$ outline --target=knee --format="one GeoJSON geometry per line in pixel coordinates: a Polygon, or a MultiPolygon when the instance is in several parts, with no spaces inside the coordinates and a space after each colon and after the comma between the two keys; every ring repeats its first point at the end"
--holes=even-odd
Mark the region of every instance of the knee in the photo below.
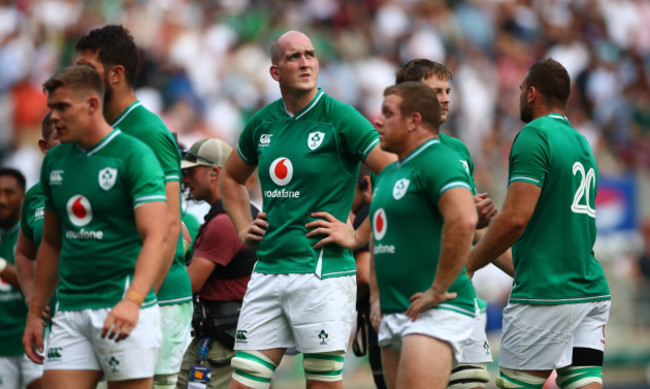
{"type": "Polygon", "coordinates": [[[542,389],[546,381],[546,378],[538,377],[521,371],[505,368],[500,368],[500,374],[496,381],[497,386],[504,389],[542,389]]]}
{"type": "Polygon", "coordinates": [[[327,382],[334,382],[341,381],[344,361],[344,351],[339,351],[333,352],[311,354],[304,354],[303,367],[306,379],[311,380],[327,382]]]}
{"type": "Polygon", "coordinates": [[[237,351],[230,364],[234,370],[232,378],[243,385],[247,386],[254,389],[269,389],[272,377],[277,365],[262,353],[255,351],[237,351]]]}
{"type": "Polygon", "coordinates": [[[481,388],[485,388],[485,385],[489,382],[490,374],[487,370],[487,363],[478,363],[476,364],[461,364],[453,369],[450,376],[449,381],[448,389],[458,389],[481,388]]]}

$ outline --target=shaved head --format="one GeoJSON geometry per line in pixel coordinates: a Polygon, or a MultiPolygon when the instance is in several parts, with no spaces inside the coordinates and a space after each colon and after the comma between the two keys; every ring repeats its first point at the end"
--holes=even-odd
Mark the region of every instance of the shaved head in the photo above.
{"type": "Polygon", "coordinates": [[[285,50],[284,49],[285,43],[296,40],[305,40],[311,42],[310,38],[305,34],[299,31],[294,30],[286,32],[273,41],[270,52],[271,56],[272,64],[277,64],[283,56],[285,50]]]}

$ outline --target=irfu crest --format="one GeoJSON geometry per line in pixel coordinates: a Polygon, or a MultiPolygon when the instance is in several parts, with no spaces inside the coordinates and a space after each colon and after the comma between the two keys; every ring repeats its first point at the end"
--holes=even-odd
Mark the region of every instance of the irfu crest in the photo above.
{"type": "Polygon", "coordinates": [[[314,132],[309,134],[308,139],[308,146],[311,150],[315,150],[316,149],[322,144],[324,137],[325,134],[322,132],[314,132]]]}
{"type": "Polygon", "coordinates": [[[99,178],[99,184],[101,188],[107,191],[113,187],[116,181],[118,172],[116,168],[106,168],[99,171],[98,180],[99,178]]]}

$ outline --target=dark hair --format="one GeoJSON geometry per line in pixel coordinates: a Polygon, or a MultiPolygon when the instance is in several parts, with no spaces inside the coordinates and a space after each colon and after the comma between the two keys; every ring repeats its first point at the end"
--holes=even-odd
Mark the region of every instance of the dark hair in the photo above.
{"type": "Polygon", "coordinates": [[[98,53],[98,58],[105,68],[117,65],[123,66],[125,70],[125,78],[128,85],[133,87],[135,83],[136,70],[138,61],[138,53],[133,37],[127,29],[120,25],[106,25],[106,26],[92,30],[75,44],[75,51],[80,52],[88,50],[98,53]]]}
{"type": "Polygon", "coordinates": [[[396,71],[395,85],[410,81],[421,81],[435,75],[441,80],[445,79],[450,80],[452,79],[452,72],[442,64],[426,59],[413,59],[405,64],[404,66],[396,71]]]}
{"type": "Polygon", "coordinates": [[[421,114],[423,124],[432,130],[437,133],[441,122],[441,107],[434,90],[423,83],[419,81],[407,81],[396,85],[387,87],[384,91],[384,97],[393,94],[403,97],[400,106],[400,112],[402,116],[407,116],[413,113],[417,112],[421,114]]]}
{"type": "Polygon", "coordinates": [[[12,168],[7,167],[4,167],[0,168],[0,177],[5,176],[10,176],[15,178],[23,192],[25,192],[26,188],[26,180],[24,176],[19,170],[12,168]]]}
{"type": "Polygon", "coordinates": [[[43,119],[41,125],[41,130],[42,138],[46,140],[47,140],[54,130],[53,123],[51,119],[51,111],[46,114],[46,115],[43,119]]]}
{"type": "Polygon", "coordinates": [[[569,97],[571,89],[571,83],[569,74],[561,64],[551,58],[536,62],[529,69],[524,84],[525,88],[532,87],[536,87],[546,100],[546,103],[550,106],[566,107],[569,97]]]}
{"type": "Polygon", "coordinates": [[[104,85],[102,80],[94,68],[88,65],[81,64],[83,65],[73,65],[65,68],[46,81],[43,85],[43,90],[50,94],[58,88],[68,86],[74,90],[83,89],[89,90],[95,92],[103,105],[104,85]]]}

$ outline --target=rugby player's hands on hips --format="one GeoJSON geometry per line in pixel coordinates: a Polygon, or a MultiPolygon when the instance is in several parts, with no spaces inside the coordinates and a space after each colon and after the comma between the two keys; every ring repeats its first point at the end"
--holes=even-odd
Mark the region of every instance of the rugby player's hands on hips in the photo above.
{"type": "Polygon", "coordinates": [[[266,229],[269,224],[267,220],[267,216],[266,212],[260,211],[254,221],[250,225],[244,233],[240,233],[240,239],[245,246],[250,248],[256,246],[260,243],[264,236],[266,229]]]}
{"type": "Polygon", "coordinates": [[[423,292],[416,293],[409,298],[411,304],[405,314],[414,321],[416,320],[418,315],[428,309],[444,301],[453,299],[457,297],[457,293],[453,292],[452,293],[445,291],[438,291],[433,288],[430,288],[423,292]]]}
{"type": "Polygon", "coordinates": [[[136,302],[125,298],[112,308],[105,320],[101,336],[103,338],[113,339],[118,342],[128,337],[136,326],[139,317],[140,305],[136,302]]]}

